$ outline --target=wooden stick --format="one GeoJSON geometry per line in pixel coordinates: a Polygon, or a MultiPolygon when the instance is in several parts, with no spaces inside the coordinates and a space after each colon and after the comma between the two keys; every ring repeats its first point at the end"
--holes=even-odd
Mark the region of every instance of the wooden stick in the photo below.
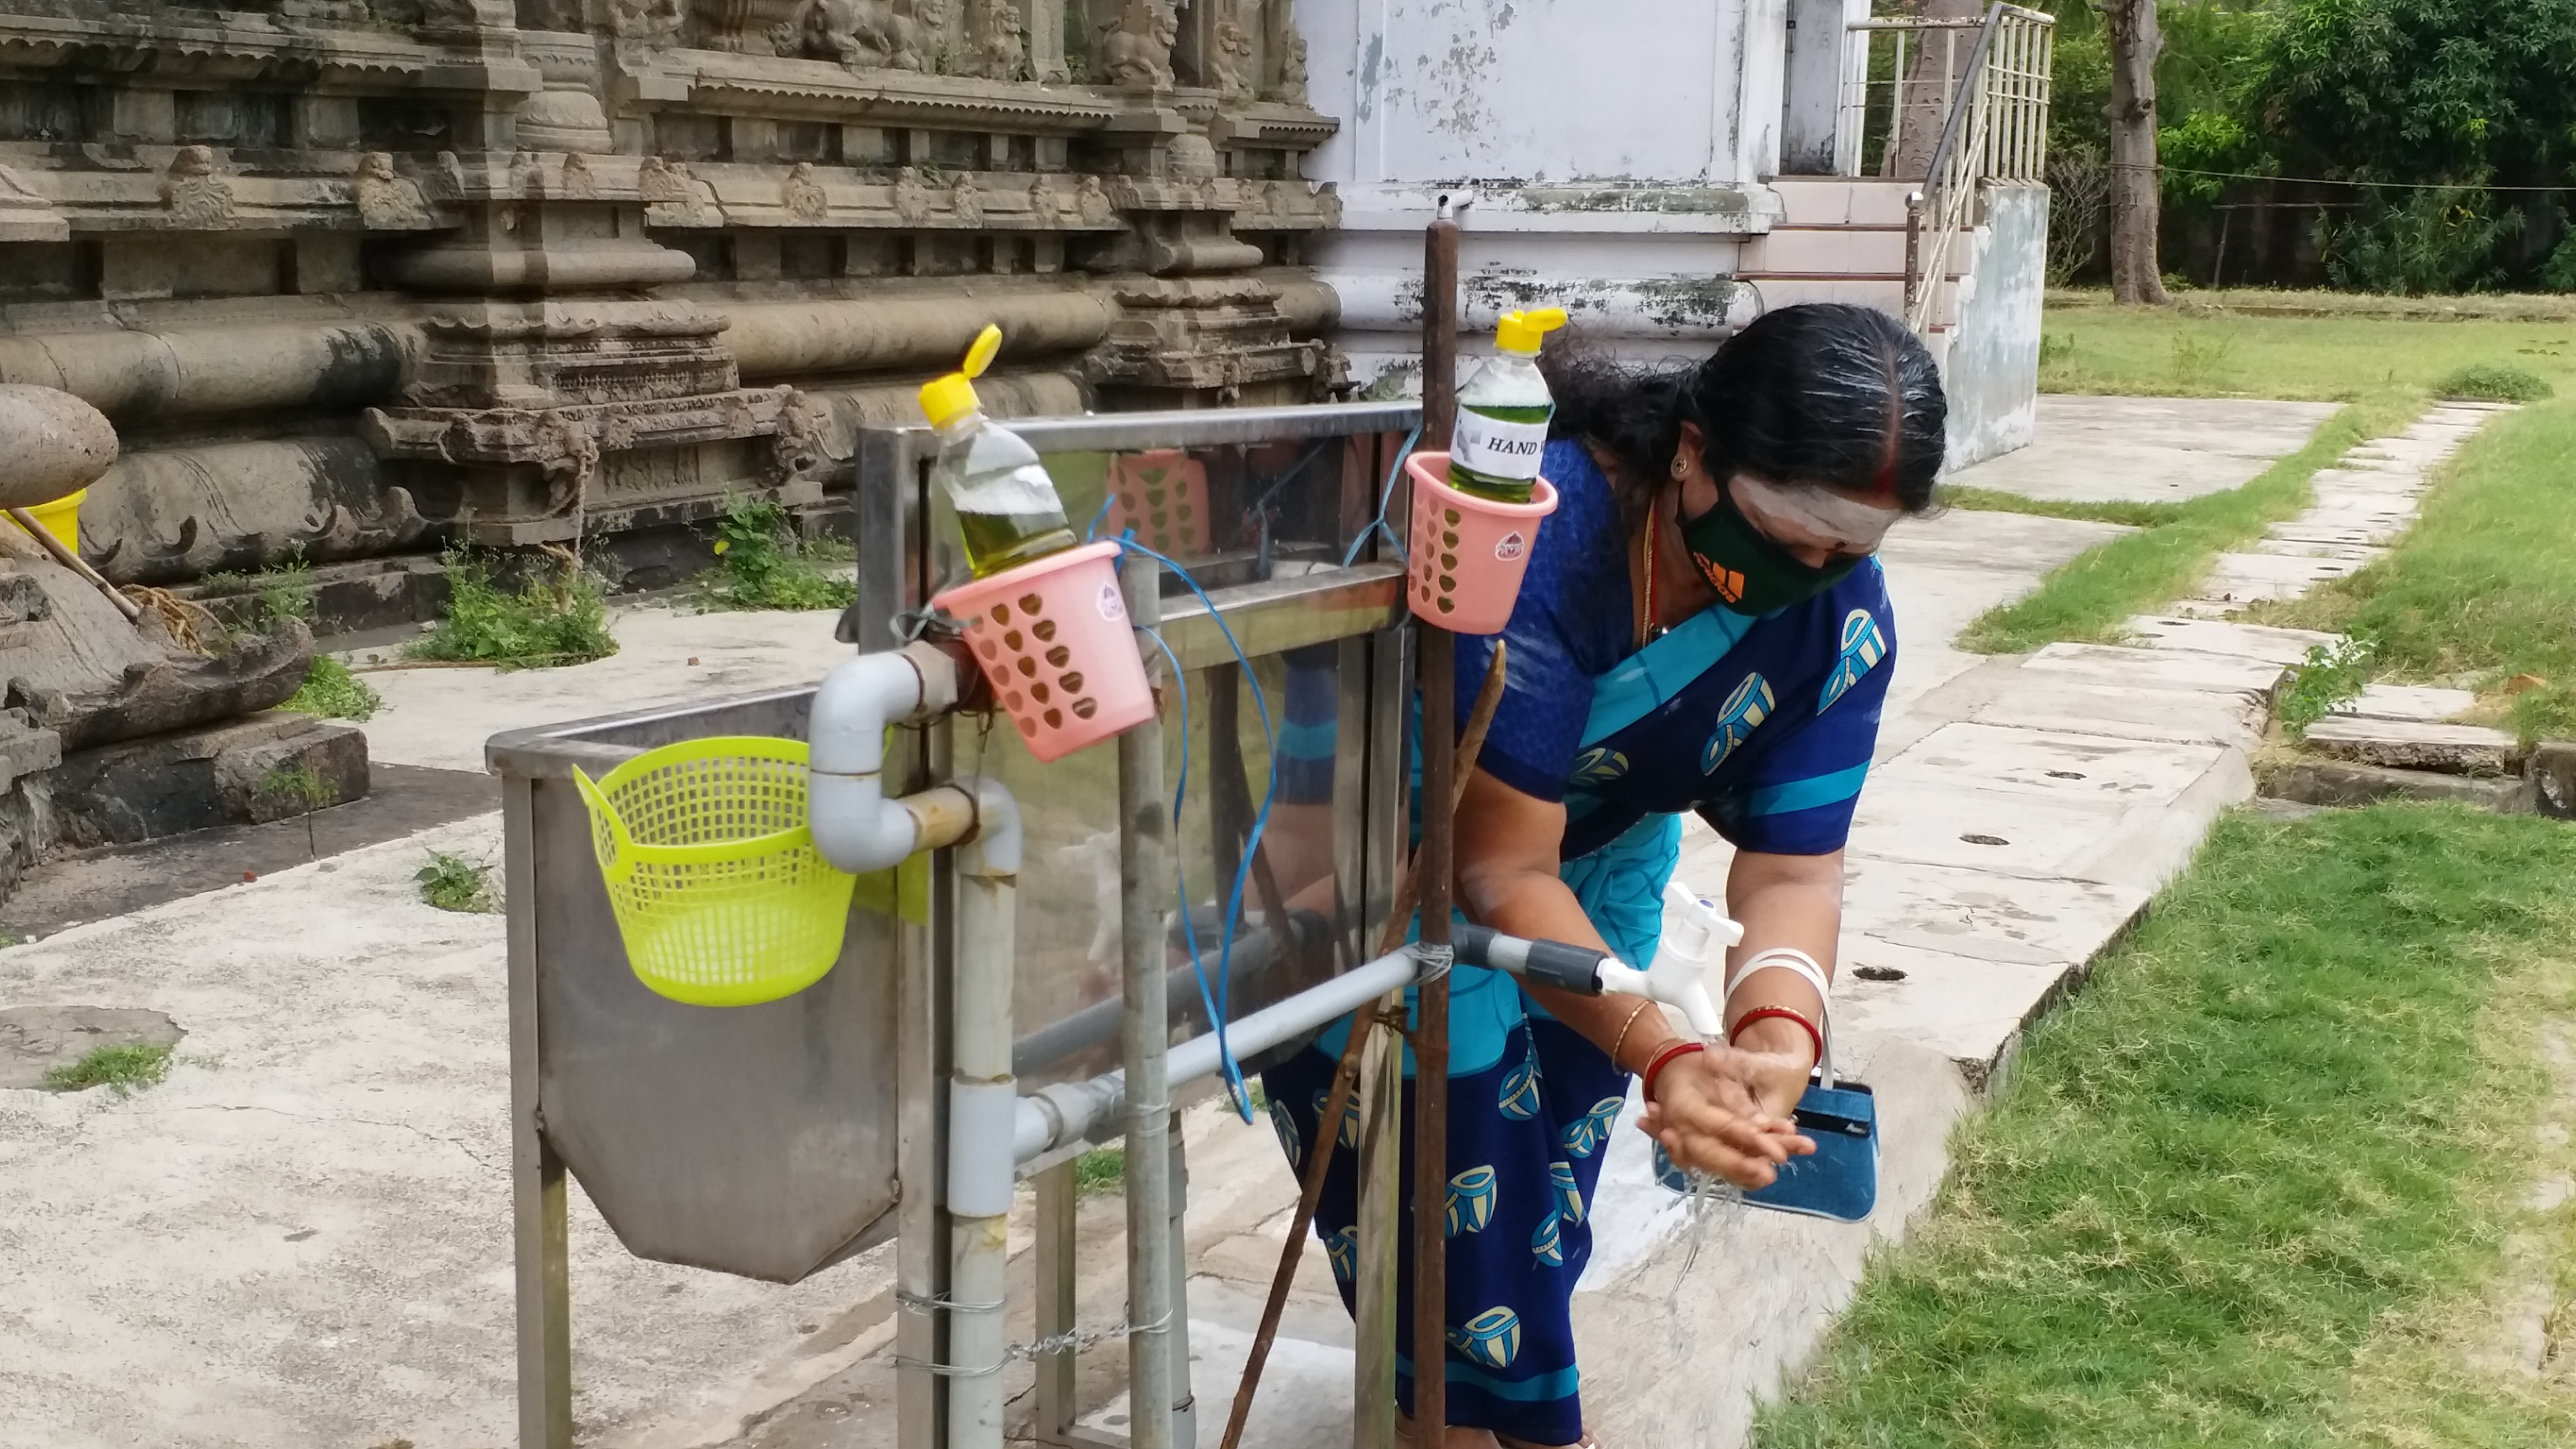
{"type": "MultiPolygon", "coordinates": [[[[1238,1449],[1322,1191],[1343,1116],[1348,1111],[1359,1073],[1362,1047],[1375,1006],[1363,1006],[1349,1018],[1349,1032],[1318,1127],[1317,1138],[1304,1165],[1299,1200],[1232,1406],[1220,1449],[1238,1449]]],[[[1459,766],[1453,801],[1463,798],[1467,778],[1472,772],[1499,702],[1505,678],[1506,645],[1499,638],[1458,749],[1459,766]]],[[[1400,872],[1391,913],[1376,954],[1384,955],[1401,944],[1415,900],[1412,868],[1400,872]]]]}
{"type": "Polygon", "coordinates": [[[59,563],[68,568],[105,594],[129,622],[139,621],[142,611],[140,606],[128,598],[73,550],[67,547],[25,508],[9,508],[6,513],[59,563]]]}

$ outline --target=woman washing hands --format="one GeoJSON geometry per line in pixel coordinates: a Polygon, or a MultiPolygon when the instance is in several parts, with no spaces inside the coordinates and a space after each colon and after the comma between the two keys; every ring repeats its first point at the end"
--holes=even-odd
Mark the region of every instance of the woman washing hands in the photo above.
{"type": "MultiPolygon", "coordinates": [[[[1560,362],[1549,379],[1558,404],[1543,467],[1562,501],[1539,535],[1510,625],[1506,688],[1455,820],[1458,899],[1467,916],[1509,934],[1596,946],[1640,967],[1654,958],[1684,810],[1694,811],[1737,847],[1725,903],[1746,934],[1729,958],[1725,1043],[1683,1041],[1652,1005],[1621,996],[1573,997],[1465,966],[1453,975],[1447,1269],[1449,1446],[1557,1446],[1587,1443],[1570,1317],[1571,1296],[1591,1249],[1589,1212],[1603,1154],[1635,1076],[1643,1078],[1641,1126],[1680,1164],[1752,1189],[1768,1185],[1787,1158],[1814,1150],[1790,1119],[1819,1054],[1824,997],[1839,934],[1843,844],[1873,749],[1895,646],[1893,617],[1874,553],[1891,524],[1928,506],[1945,447],[1945,405],[1933,359],[1896,318],[1860,307],[1810,304],[1764,315],[1698,367],[1648,376],[1560,362]]],[[[1316,1224],[1348,1302],[1355,1255],[1356,1121],[1318,1122],[1341,1045],[1339,1030],[1265,1077],[1275,1123],[1294,1162],[1325,1131],[1337,1142],[1316,1224]]],[[[1458,639],[1459,720],[1465,720],[1493,641],[1458,639]]],[[[1399,1400],[1410,1405],[1412,1364],[1399,1359],[1399,1400]]]]}

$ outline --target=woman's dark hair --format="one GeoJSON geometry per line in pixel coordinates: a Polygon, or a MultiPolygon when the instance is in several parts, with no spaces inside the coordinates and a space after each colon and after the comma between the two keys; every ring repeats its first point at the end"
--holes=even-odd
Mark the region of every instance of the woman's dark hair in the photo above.
{"type": "Polygon", "coordinates": [[[1872,308],[1834,302],[1791,305],[1762,315],[1695,367],[1642,370],[1586,355],[1579,346],[1549,353],[1543,363],[1556,404],[1552,436],[1583,438],[1609,451],[1618,463],[1616,483],[1625,510],[1640,510],[1665,479],[1685,422],[1698,423],[1704,439],[1703,460],[1720,481],[1744,472],[1784,486],[1828,486],[1864,495],[1889,494],[1909,513],[1926,510],[1946,451],[1946,398],[1929,350],[1896,317],[1872,308]]]}

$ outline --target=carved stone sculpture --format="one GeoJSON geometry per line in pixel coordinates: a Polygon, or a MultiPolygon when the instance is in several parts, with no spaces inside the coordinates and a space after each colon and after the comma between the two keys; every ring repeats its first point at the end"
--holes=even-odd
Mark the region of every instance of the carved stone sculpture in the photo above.
{"type": "Polygon", "coordinates": [[[1042,173],[1032,181],[1028,196],[1029,211],[1032,219],[1041,226],[1053,227],[1059,219],[1062,208],[1062,201],[1055,188],[1052,176],[1042,173]]]}
{"type": "Polygon", "coordinates": [[[1248,34],[1236,20],[1229,18],[1218,23],[1215,41],[1215,54],[1211,68],[1211,83],[1220,95],[1230,98],[1250,95],[1252,90],[1252,47],[1248,34]]]}
{"type": "Polygon", "coordinates": [[[918,226],[927,221],[929,213],[928,189],[923,185],[917,167],[906,166],[899,169],[892,187],[892,205],[898,219],[907,225],[918,226]]]}
{"type": "Polygon", "coordinates": [[[434,220],[417,184],[397,175],[390,155],[381,151],[364,154],[351,185],[352,198],[364,226],[377,230],[412,230],[433,226],[434,220]]]}
{"type": "Polygon", "coordinates": [[[695,178],[684,163],[669,161],[659,157],[647,157],[638,169],[638,189],[652,219],[661,224],[686,225],[720,225],[723,216],[711,186],[695,178]]]}
{"type": "Polygon", "coordinates": [[[795,389],[784,390],[772,435],[772,460],[781,481],[811,476],[823,470],[830,460],[826,446],[830,418],[821,405],[795,389]]]}
{"type": "Polygon", "coordinates": [[[931,70],[945,16],[943,0],[916,0],[913,15],[900,14],[893,0],[806,0],[771,36],[779,54],[836,60],[851,69],[887,68],[914,71],[931,70]]]}
{"type": "Polygon", "coordinates": [[[782,184],[782,205],[790,216],[807,221],[821,221],[828,213],[828,199],[811,163],[799,162],[793,166],[782,184]]]}
{"type": "Polygon", "coordinates": [[[1080,219],[1087,226],[1106,225],[1115,219],[1115,211],[1098,176],[1085,173],[1078,187],[1076,200],[1080,219]]]}
{"type": "Polygon", "coordinates": [[[1175,83],[1170,56],[1178,35],[1177,16],[1166,0],[1128,0],[1119,20],[1103,30],[1099,39],[1097,72],[1109,85],[1167,87],[1175,83]]]}
{"type": "Polygon", "coordinates": [[[685,17],[683,0],[611,0],[607,16],[610,33],[618,39],[638,42],[651,47],[667,46],[675,42],[685,17]]]}
{"type": "Polygon", "coordinates": [[[1026,68],[1027,52],[1023,36],[1021,11],[1013,0],[970,0],[967,16],[967,43],[974,73],[998,80],[1020,80],[1026,68]]]}
{"type": "Polygon", "coordinates": [[[979,226],[983,224],[984,214],[980,193],[971,174],[961,173],[952,184],[950,194],[952,219],[959,224],[967,226],[979,226]]]}
{"type": "Polygon", "coordinates": [[[218,173],[212,148],[202,145],[181,146],[171,161],[160,188],[161,202],[179,225],[195,227],[218,227],[233,216],[236,202],[227,180],[218,173]]]}
{"type": "Polygon", "coordinates": [[[1306,42],[1301,35],[1291,35],[1285,44],[1278,79],[1267,92],[1267,99],[1301,107],[1308,104],[1308,66],[1306,42]]]}

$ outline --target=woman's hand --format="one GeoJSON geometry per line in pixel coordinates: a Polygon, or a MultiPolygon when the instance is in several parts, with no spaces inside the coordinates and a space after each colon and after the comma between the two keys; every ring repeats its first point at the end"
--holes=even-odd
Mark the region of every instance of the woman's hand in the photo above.
{"type": "Polygon", "coordinates": [[[1685,1169],[1713,1173],[1744,1189],[1760,1189],[1775,1181],[1778,1163],[1815,1152],[1814,1141],[1798,1134],[1788,1114],[1803,1089],[1807,1067],[1795,1053],[1748,1052],[1713,1046],[1675,1058],[1655,1077],[1655,1096],[1640,1119],[1639,1127],[1662,1144],[1673,1163],[1685,1169]]]}

